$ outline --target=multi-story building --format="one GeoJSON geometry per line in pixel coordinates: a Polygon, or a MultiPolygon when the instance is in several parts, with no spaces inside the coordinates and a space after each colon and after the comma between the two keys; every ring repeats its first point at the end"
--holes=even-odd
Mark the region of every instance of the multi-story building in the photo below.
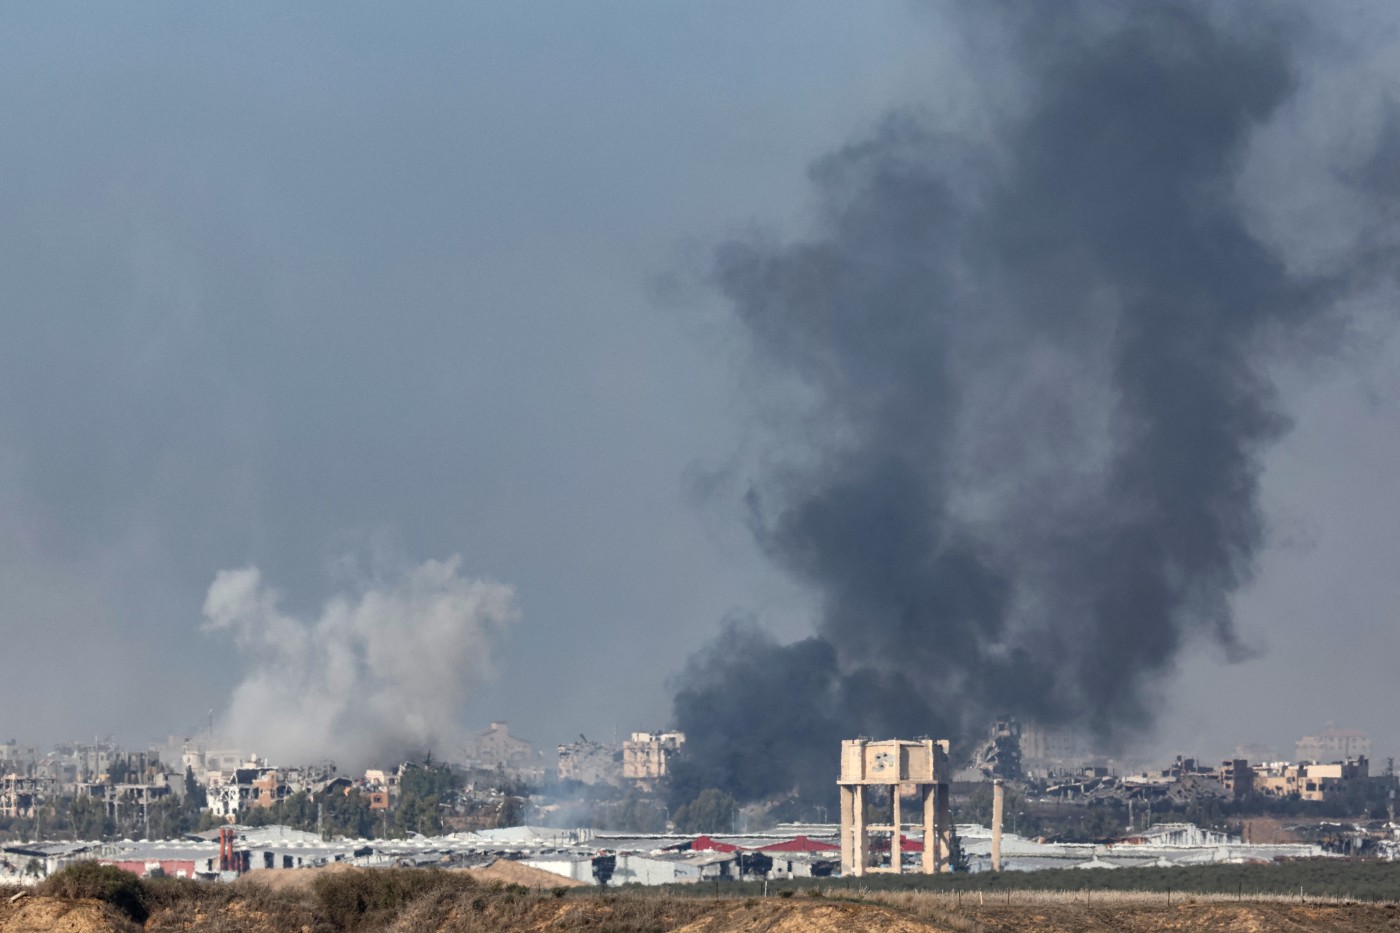
{"type": "Polygon", "coordinates": [[[558,746],[558,760],[557,773],[560,780],[574,780],[586,784],[620,784],[622,777],[622,751],[616,747],[590,741],[580,735],[580,741],[558,746]]]}
{"type": "Polygon", "coordinates": [[[1089,750],[1082,738],[1072,732],[1052,729],[1028,723],[1022,724],[1020,732],[1021,766],[1028,773],[1043,776],[1052,772],[1077,771],[1089,761],[1089,750]]]}
{"type": "Polygon", "coordinates": [[[168,783],[161,781],[154,783],[122,783],[118,784],[82,782],[77,785],[77,794],[81,797],[90,797],[103,803],[107,817],[115,823],[130,821],[141,823],[148,821],[151,804],[172,792],[168,783]]]}
{"type": "Polygon", "coordinates": [[[1339,729],[1329,722],[1328,727],[1317,734],[1299,739],[1295,745],[1295,760],[1302,762],[1307,761],[1340,761],[1370,756],[1372,744],[1368,734],[1354,729],[1339,729]]]}
{"type": "Polygon", "coordinates": [[[53,792],[53,782],[41,777],[9,773],[0,778],[0,817],[11,818],[32,818],[43,800],[53,792]]]}
{"type": "Polygon", "coordinates": [[[1222,788],[1229,797],[1236,800],[1249,796],[1254,790],[1254,772],[1249,766],[1247,760],[1239,758],[1222,761],[1218,776],[1222,788]]]}
{"type": "Polygon", "coordinates": [[[0,744],[0,773],[11,773],[24,775],[33,774],[39,758],[36,748],[21,746],[16,740],[12,739],[0,744]]]}
{"type": "Polygon", "coordinates": [[[1321,764],[1316,762],[1274,763],[1253,766],[1253,787],[1261,794],[1278,797],[1297,796],[1304,800],[1323,801],[1345,791],[1353,782],[1369,780],[1369,764],[1365,756],[1344,761],[1321,764]]]}
{"type": "Polygon", "coordinates": [[[480,731],[468,739],[465,749],[465,762],[468,766],[493,770],[498,768],[514,773],[521,773],[539,771],[542,765],[540,757],[532,743],[525,739],[510,735],[506,721],[493,721],[488,728],[480,731]]]}
{"type": "Polygon", "coordinates": [[[671,759],[679,753],[685,742],[685,734],[680,732],[634,732],[623,745],[623,777],[644,785],[651,785],[667,776],[671,759]]]}

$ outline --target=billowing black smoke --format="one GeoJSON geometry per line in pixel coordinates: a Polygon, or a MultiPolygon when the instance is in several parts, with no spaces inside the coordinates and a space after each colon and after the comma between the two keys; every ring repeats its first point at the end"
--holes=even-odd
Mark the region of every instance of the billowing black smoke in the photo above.
{"type": "Polygon", "coordinates": [[[787,459],[753,478],[746,505],[756,537],[775,561],[821,596],[817,637],[785,647],[732,624],[684,673],[674,712],[704,781],[753,799],[800,785],[815,793],[833,782],[837,739],[858,734],[968,736],[997,714],[1091,729],[1105,736],[1150,723],[1151,694],[1186,642],[1202,633],[1241,657],[1229,597],[1249,579],[1265,533],[1257,496],[1261,451],[1286,428],[1265,369],[1269,350],[1326,312],[1360,267],[1305,277],[1294,273],[1248,228],[1235,185],[1248,143],[1293,92],[1295,30],[1264,6],[1228,25],[1206,3],[1076,4],[1023,4],[1030,18],[1000,18],[1016,60],[988,62],[987,81],[1015,68],[1021,89],[998,131],[976,142],[915,111],[889,115],[870,138],[826,157],[811,172],[820,207],[819,229],[805,242],[734,241],[717,250],[715,279],[753,343],[752,366],[794,402],[775,436],[787,459]]]}

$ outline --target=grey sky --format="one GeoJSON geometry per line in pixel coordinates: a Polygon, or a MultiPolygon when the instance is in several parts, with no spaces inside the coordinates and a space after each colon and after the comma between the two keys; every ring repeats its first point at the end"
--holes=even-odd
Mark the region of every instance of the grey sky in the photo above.
{"type": "MultiPolygon", "coordinates": [[[[655,281],[751,223],[799,235],[806,220],[809,163],[871,128],[888,108],[917,102],[973,134],[1014,103],[969,60],[995,49],[995,37],[950,37],[937,12],[898,3],[636,4],[308,4],[37,6],[12,12],[0,38],[5,126],[0,142],[0,620],[6,641],[0,733],[42,739],[93,731],[138,738],[192,728],[229,699],[243,666],[228,640],[200,631],[201,605],[217,571],[254,565],[306,617],[344,587],[458,553],[463,572],[516,586],[521,618],[501,642],[497,681],[467,703],[464,722],[509,717],[515,731],[539,741],[666,724],[667,679],[732,607],[756,611],[786,638],[807,630],[807,597],[764,562],[727,491],[697,504],[694,479],[747,458],[756,414],[730,358],[736,342],[714,295],[658,299],[655,281]]],[[[1266,650],[1255,661],[1228,667],[1210,650],[1190,655],[1164,721],[1164,739],[1213,755],[1240,741],[1285,742],[1329,719],[1373,730],[1382,752],[1400,746],[1391,715],[1395,665],[1397,396],[1400,368],[1383,315],[1371,315],[1372,334],[1285,378],[1296,429],[1268,456],[1264,501],[1278,533],[1254,586],[1239,599],[1241,630],[1266,650]]],[[[1303,263],[1345,246],[1356,221],[1322,190],[1328,168],[1362,162],[1386,108],[1364,103],[1396,21],[1359,4],[1308,59],[1318,70],[1250,183],[1294,194],[1263,220],[1303,263]],[[1326,221],[1312,237],[1295,234],[1299,216],[1326,221]],[[1346,127],[1357,154],[1327,148],[1346,127]]]]}

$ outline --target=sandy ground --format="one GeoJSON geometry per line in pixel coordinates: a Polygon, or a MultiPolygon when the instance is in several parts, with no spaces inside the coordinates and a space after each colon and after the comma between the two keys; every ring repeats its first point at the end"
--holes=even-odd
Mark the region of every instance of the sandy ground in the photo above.
{"type": "MultiPolygon", "coordinates": [[[[448,869],[452,871],[462,871],[482,881],[522,885],[533,890],[548,890],[559,887],[571,888],[585,886],[584,882],[577,881],[525,865],[516,861],[499,859],[486,866],[466,869],[448,869]]],[[[250,872],[236,883],[258,885],[275,890],[290,890],[308,886],[321,873],[348,870],[352,867],[341,863],[333,863],[324,867],[250,872]]]]}
{"type": "Polygon", "coordinates": [[[677,928],[676,933],[878,933],[928,933],[949,929],[889,909],[873,905],[836,902],[816,904],[775,902],[771,899],[752,899],[717,907],[709,916],[677,928]]]}
{"type": "Polygon", "coordinates": [[[1358,931],[1364,933],[1400,930],[1400,917],[1395,909],[1374,905],[1315,906],[1294,904],[1189,904],[1175,907],[1037,908],[989,908],[967,911],[958,918],[973,921],[965,928],[987,933],[1032,930],[1042,933],[1076,933],[1080,931],[1121,931],[1127,933],[1270,933],[1277,931],[1358,931]]]}
{"type": "Polygon", "coordinates": [[[585,882],[574,880],[511,860],[499,859],[484,867],[467,869],[467,873],[483,881],[498,881],[508,884],[518,884],[536,890],[548,890],[559,887],[570,888],[586,886],[585,882]]]}
{"type": "MultiPolygon", "coordinates": [[[[1400,932],[1400,909],[1395,904],[1351,903],[1244,902],[1122,903],[1106,905],[1075,903],[963,905],[951,910],[945,905],[918,902],[909,908],[831,898],[701,898],[667,911],[673,919],[658,923],[654,913],[646,928],[675,933],[942,933],[1009,933],[1014,930],[1041,933],[1299,933],[1310,931],[1400,932]]],[[[135,933],[141,929],[96,901],[25,897],[14,903],[0,901],[0,933],[135,933]]],[[[602,926],[626,919],[629,896],[606,895],[520,901],[528,910],[495,929],[505,933],[602,926]]],[[[235,902],[223,909],[218,929],[280,933],[267,918],[235,902]]],[[[440,914],[426,925],[407,915],[393,929],[431,930],[445,921],[440,914]]],[[[168,925],[158,914],[148,922],[147,929],[196,929],[204,923],[168,925]]],[[[285,877],[294,872],[268,872],[285,877]]],[[[449,920],[443,930],[455,927],[449,920]]]]}
{"type": "Polygon", "coordinates": [[[1400,931],[1400,908],[1394,903],[1306,900],[1294,897],[1262,897],[1238,899],[1224,895],[1168,895],[1163,892],[1013,892],[1002,898],[951,898],[944,894],[909,892],[868,892],[865,899],[927,921],[937,928],[985,933],[1031,930],[1041,933],[1091,933],[1095,931],[1135,933],[1230,931],[1234,933],[1262,933],[1276,931],[1400,931]]]}
{"type": "Polygon", "coordinates": [[[117,915],[103,904],[94,900],[67,900],[54,898],[26,896],[15,902],[0,901],[0,933],[50,933],[126,933],[142,929],[117,915]]]}

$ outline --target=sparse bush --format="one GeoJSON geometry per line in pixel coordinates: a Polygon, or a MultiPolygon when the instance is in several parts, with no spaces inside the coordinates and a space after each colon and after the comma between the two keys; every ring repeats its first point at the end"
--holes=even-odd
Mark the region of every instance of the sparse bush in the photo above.
{"type": "Polygon", "coordinates": [[[91,898],[106,902],[137,923],[144,923],[149,915],[145,889],[137,876],[113,866],[102,865],[91,861],[83,861],[70,866],[44,880],[37,889],[41,895],[71,899],[91,898]]]}
{"type": "Polygon", "coordinates": [[[383,921],[410,903],[430,893],[475,891],[480,886],[468,875],[431,869],[397,868],[393,869],[356,869],[319,875],[313,882],[313,891],[321,910],[331,922],[341,929],[351,930],[372,921],[383,921]]]}

